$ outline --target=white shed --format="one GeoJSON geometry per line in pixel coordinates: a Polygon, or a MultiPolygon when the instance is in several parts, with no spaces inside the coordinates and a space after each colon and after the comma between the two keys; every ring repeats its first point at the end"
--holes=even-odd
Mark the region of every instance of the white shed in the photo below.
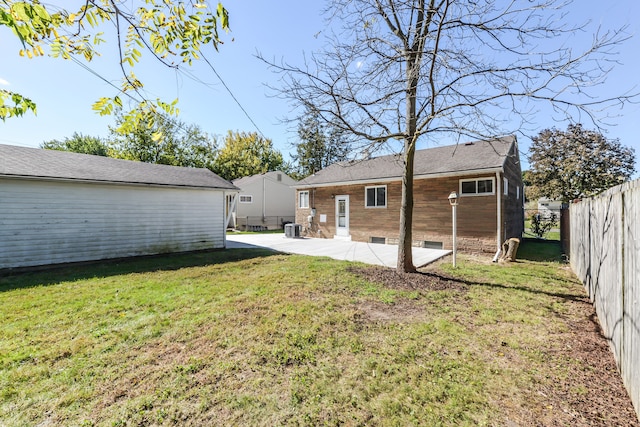
{"type": "Polygon", "coordinates": [[[207,169],[190,168],[151,164],[82,154],[5,145],[0,145],[0,269],[54,264],[144,255],[221,248],[226,247],[226,224],[225,201],[227,195],[237,193],[237,188],[207,169]]]}
{"type": "Polygon", "coordinates": [[[295,189],[296,181],[283,172],[279,171],[274,171],[236,179],[232,182],[240,191],[234,214],[234,222],[231,226],[243,229],[280,229],[284,223],[293,222],[295,217],[295,189]]]}

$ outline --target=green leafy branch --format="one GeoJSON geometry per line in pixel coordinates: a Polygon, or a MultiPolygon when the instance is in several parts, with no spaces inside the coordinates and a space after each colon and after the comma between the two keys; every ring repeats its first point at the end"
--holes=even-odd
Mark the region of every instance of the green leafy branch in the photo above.
{"type": "Polygon", "coordinates": [[[22,96],[22,95],[12,92],[6,90],[0,89],[0,118],[3,122],[7,118],[21,116],[31,110],[35,115],[36,111],[36,104],[31,100],[22,96]],[[6,104],[9,100],[12,104],[6,104]]]}
{"type": "MultiPolygon", "coordinates": [[[[113,0],[86,0],[76,9],[65,9],[42,4],[38,0],[22,1],[3,0],[0,4],[0,25],[10,28],[22,45],[19,55],[31,58],[45,55],[45,48],[49,48],[51,56],[66,59],[80,57],[89,62],[99,55],[97,46],[105,42],[104,32],[92,32],[105,23],[112,23],[116,28],[115,42],[118,48],[120,65],[124,77],[118,95],[113,97],[101,97],[93,106],[93,110],[102,115],[112,113],[117,108],[122,108],[122,94],[127,96],[139,103],[127,116],[138,122],[144,119],[145,114],[162,112],[170,114],[177,114],[176,101],[168,103],[159,100],[149,101],[142,92],[144,85],[131,70],[141,61],[144,52],[150,53],[165,66],[177,69],[181,63],[190,65],[201,57],[201,51],[206,46],[212,46],[216,51],[222,42],[219,37],[219,28],[229,31],[229,18],[227,10],[219,3],[214,11],[204,2],[191,2],[167,0],[143,0],[141,6],[127,10],[124,3],[113,0]]],[[[35,111],[35,105],[31,100],[4,90],[2,97],[2,118],[19,116],[30,110],[35,111]],[[13,100],[14,104],[5,104],[8,99],[13,100]]]]}

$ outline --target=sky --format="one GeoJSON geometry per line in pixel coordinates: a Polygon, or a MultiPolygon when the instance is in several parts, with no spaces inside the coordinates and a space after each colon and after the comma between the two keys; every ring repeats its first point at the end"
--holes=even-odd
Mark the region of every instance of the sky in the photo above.
{"type": "MultiPolygon", "coordinates": [[[[217,51],[206,54],[215,71],[203,62],[183,72],[166,69],[150,57],[133,70],[144,83],[149,96],[168,100],[179,99],[180,121],[196,124],[208,134],[221,136],[231,131],[259,132],[274,142],[274,146],[288,158],[297,140],[295,125],[282,121],[293,113],[291,102],[277,97],[268,86],[278,86],[279,76],[255,56],[259,52],[266,58],[301,65],[305,57],[322,46],[325,23],[321,15],[322,1],[276,0],[269,2],[262,0],[227,0],[222,2],[229,11],[231,32],[223,35],[224,44],[217,51]]],[[[45,141],[68,138],[75,132],[86,135],[106,137],[114,118],[110,116],[101,117],[92,111],[91,106],[99,97],[117,95],[116,90],[102,79],[119,84],[120,77],[111,42],[101,45],[102,57],[87,64],[89,70],[73,62],[44,57],[31,59],[19,57],[20,44],[6,28],[0,27],[0,88],[20,93],[37,102],[37,116],[29,113],[22,117],[0,121],[0,143],[38,148],[45,141]]],[[[576,37],[576,44],[589,42],[597,28],[618,28],[624,26],[631,39],[618,47],[617,63],[599,93],[603,96],[628,92],[640,92],[640,11],[640,3],[636,0],[614,0],[607,2],[592,0],[577,0],[568,8],[563,20],[576,24],[588,21],[590,30],[576,37]]],[[[637,132],[640,120],[640,104],[630,104],[621,109],[610,110],[605,133],[607,138],[619,138],[624,145],[633,147],[640,157],[640,139],[637,132]]],[[[568,123],[556,123],[541,111],[527,135],[518,135],[521,153],[526,154],[531,142],[527,136],[553,126],[565,130],[568,123]]],[[[524,164],[523,169],[527,168],[526,156],[522,156],[524,164]]],[[[453,141],[442,141],[443,146],[453,141]]]]}

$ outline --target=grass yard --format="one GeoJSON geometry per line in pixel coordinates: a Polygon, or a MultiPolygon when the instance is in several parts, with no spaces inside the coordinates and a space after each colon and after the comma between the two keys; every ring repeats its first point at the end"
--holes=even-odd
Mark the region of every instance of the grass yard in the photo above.
{"type": "Polygon", "coordinates": [[[525,260],[511,264],[491,264],[488,259],[459,256],[459,268],[454,271],[446,260],[421,272],[421,286],[396,278],[396,286],[369,280],[366,272],[379,268],[321,258],[277,254],[259,250],[236,250],[143,259],[0,277],[0,426],[59,425],[91,426],[202,425],[426,425],[430,426],[637,425],[637,419],[623,390],[605,340],[600,336],[582,287],[559,259],[558,249],[524,244],[518,254],[525,260]],[[435,291],[429,281],[451,285],[435,291]]]}
{"type": "MultiPolygon", "coordinates": [[[[541,240],[556,241],[560,241],[559,220],[558,221],[558,225],[554,228],[545,234],[541,240]]],[[[531,219],[526,219],[524,223],[524,237],[529,238],[538,238],[532,231],[531,226],[531,219]]]]}

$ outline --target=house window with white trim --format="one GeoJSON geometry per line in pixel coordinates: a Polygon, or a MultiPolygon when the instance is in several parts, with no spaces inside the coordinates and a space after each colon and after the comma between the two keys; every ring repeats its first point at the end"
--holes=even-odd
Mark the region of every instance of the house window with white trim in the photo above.
{"type": "Polygon", "coordinates": [[[490,195],[494,194],[494,178],[480,178],[478,179],[468,179],[460,180],[460,192],[462,196],[486,195],[490,195]]]}
{"type": "Polygon", "coordinates": [[[386,207],[386,185],[381,186],[377,186],[365,187],[365,207],[370,208],[382,208],[386,207]]]}
{"type": "Polygon", "coordinates": [[[298,202],[298,207],[301,208],[309,208],[309,191],[300,191],[298,194],[299,204],[298,202]]]}
{"type": "Polygon", "coordinates": [[[252,203],[252,195],[240,195],[239,200],[240,203],[252,203]]]}
{"type": "Polygon", "coordinates": [[[506,196],[508,196],[508,180],[505,176],[505,178],[503,178],[503,194],[506,196]]]}

